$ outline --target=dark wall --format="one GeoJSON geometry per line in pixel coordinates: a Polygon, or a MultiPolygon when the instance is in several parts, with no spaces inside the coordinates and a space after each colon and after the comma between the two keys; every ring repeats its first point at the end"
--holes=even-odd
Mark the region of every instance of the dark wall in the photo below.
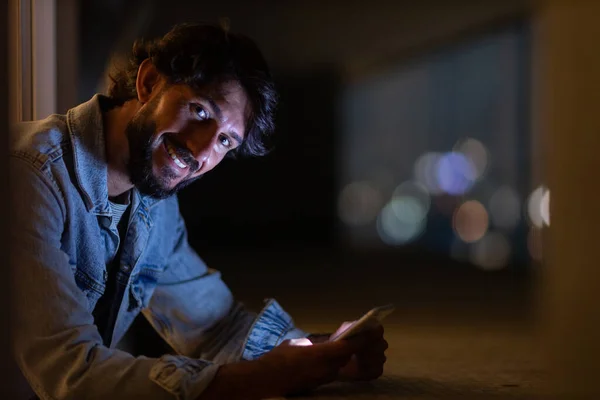
{"type": "Polygon", "coordinates": [[[186,21],[217,22],[220,17],[229,17],[233,30],[246,33],[257,41],[272,68],[282,98],[277,120],[276,151],[263,159],[227,161],[198,182],[181,192],[181,208],[190,232],[190,241],[198,250],[239,247],[335,247],[336,203],[341,152],[336,146],[341,136],[337,107],[342,90],[350,81],[360,79],[390,65],[396,65],[404,57],[426,52],[448,42],[488,29],[493,25],[523,13],[526,2],[517,0],[481,2],[470,0],[451,2],[428,0],[416,3],[375,0],[367,7],[361,2],[307,0],[303,2],[263,0],[252,1],[224,0],[219,2],[162,0],[90,0],[81,2],[80,81],[80,101],[84,101],[101,88],[111,54],[127,54],[135,38],[162,36],[174,23],[186,21]]]}
{"type": "MultiPolygon", "coordinates": [[[[0,334],[0,372],[3,378],[0,388],[0,398],[14,398],[16,394],[14,384],[16,375],[14,363],[11,356],[9,337],[10,329],[6,329],[9,324],[8,304],[9,285],[10,279],[6,279],[6,272],[10,277],[10,272],[8,268],[8,236],[9,222],[4,216],[0,225],[0,252],[1,256],[0,263],[4,268],[5,274],[0,292],[0,302],[3,306],[0,312],[0,323],[5,327],[0,334]]],[[[7,152],[8,144],[8,100],[9,96],[8,89],[8,26],[8,2],[1,2],[0,7],[0,18],[2,29],[0,29],[0,73],[0,123],[2,158],[0,169],[1,173],[0,177],[3,188],[8,185],[8,161],[7,152]]],[[[2,202],[3,211],[9,210],[10,205],[4,196],[2,202]]],[[[5,214],[10,215],[10,211],[5,214]]]]}
{"type": "Polygon", "coordinates": [[[195,184],[185,189],[180,196],[181,209],[186,219],[190,235],[197,248],[212,248],[232,245],[258,247],[307,245],[312,247],[330,246],[334,244],[335,196],[335,168],[337,153],[335,147],[337,128],[334,117],[337,92],[336,75],[327,71],[286,77],[277,76],[277,84],[280,94],[280,104],[277,120],[277,130],[274,138],[274,150],[266,157],[254,159],[228,160],[195,184]]]}

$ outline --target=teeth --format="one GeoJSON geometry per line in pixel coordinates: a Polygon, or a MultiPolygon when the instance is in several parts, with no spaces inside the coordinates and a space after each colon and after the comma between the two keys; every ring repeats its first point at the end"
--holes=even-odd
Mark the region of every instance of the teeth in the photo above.
{"type": "Polygon", "coordinates": [[[182,169],[186,168],[186,166],[176,155],[175,149],[174,149],[170,143],[166,142],[166,146],[169,154],[172,159],[175,163],[176,165],[182,169]]]}
{"type": "Polygon", "coordinates": [[[172,158],[175,162],[177,166],[183,169],[187,168],[186,167],[186,165],[181,162],[181,161],[176,158],[177,157],[172,156],[172,158]]]}

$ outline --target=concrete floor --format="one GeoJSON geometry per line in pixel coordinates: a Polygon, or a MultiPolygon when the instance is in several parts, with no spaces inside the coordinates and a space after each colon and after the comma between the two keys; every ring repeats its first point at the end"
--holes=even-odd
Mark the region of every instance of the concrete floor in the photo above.
{"type": "Polygon", "coordinates": [[[535,343],[529,332],[506,327],[504,329],[480,326],[463,327],[459,326],[416,326],[395,321],[386,325],[386,335],[390,345],[384,376],[377,381],[366,384],[347,384],[324,387],[305,399],[472,399],[532,399],[541,395],[545,376],[535,349],[535,343]]]}
{"type": "Polygon", "coordinates": [[[366,255],[335,256],[319,254],[290,253],[241,257],[221,254],[205,257],[210,265],[221,270],[224,278],[238,298],[254,309],[258,309],[263,298],[274,297],[293,315],[299,327],[312,332],[332,332],[342,321],[355,319],[373,306],[394,302],[398,310],[385,321],[386,337],[390,345],[384,376],[375,382],[360,384],[337,384],[326,386],[307,397],[297,399],[502,399],[533,399],[541,397],[546,376],[541,360],[534,305],[535,293],[531,275],[508,271],[501,273],[487,273],[468,266],[411,256],[397,257],[366,255]]]}

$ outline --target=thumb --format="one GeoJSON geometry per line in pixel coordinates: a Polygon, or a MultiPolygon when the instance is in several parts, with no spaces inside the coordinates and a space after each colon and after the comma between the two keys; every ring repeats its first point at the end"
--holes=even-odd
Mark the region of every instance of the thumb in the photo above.
{"type": "Polygon", "coordinates": [[[354,351],[355,352],[360,350],[365,347],[368,343],[370,339],[371,338],[367,335],[363,334],[359,334],[343,339],[338,342],[345,342],[348,347],[353,349],[354,351]]]}
{"type": "Polygon", "coordinates": [[[367,338],[362,335],[359,335],[352,337],[335,341],[330,341],[313,345],[316,347],[320,347],[324,353],[333,357],[339,356],[342,357],[346,356],[350,356],[355,353],[362,349],[367,343],[367,338]]]}

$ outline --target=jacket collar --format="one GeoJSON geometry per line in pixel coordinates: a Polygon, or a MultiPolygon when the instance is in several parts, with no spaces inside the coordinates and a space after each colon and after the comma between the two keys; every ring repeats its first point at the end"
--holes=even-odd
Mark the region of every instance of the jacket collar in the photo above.
{"type": "MultiPolygon", "coordinates": [[[[67,121],[73,152],[75,176],[87,209],[91,212],[100,215],[111,215],[108,199],[107,168],[105,138],[103,122],[103,116],[100,104],[100,99],[103,95],[96,94],[89,100],[67,111],[67,121]]],[[[139,196],[141,201],[147,208],[160,201],[149,196],[141,195],[134,187],[132,196],[139,196]]]]}

